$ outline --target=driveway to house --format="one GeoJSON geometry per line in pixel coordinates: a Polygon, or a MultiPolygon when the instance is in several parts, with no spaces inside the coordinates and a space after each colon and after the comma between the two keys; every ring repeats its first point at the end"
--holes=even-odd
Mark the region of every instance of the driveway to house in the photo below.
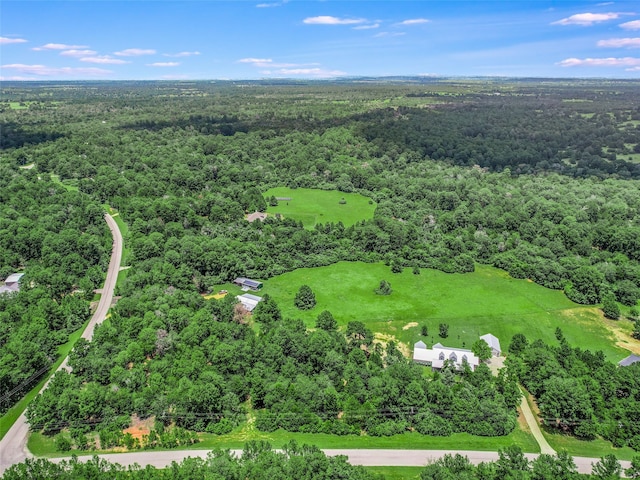
{"type": "MultiPolygon", "coordinates": [[[[368,466],[409,466],[422,467],[447,454],[460,454],[468,457],[471,462],[476,465],[482,462],[496,461],[499,457],[497,452],[484,451],[444,450],[395,450],[343,449],[324,449],[324,453],[330,456],[343,455],[347,456],[350,464],[368,466]]],[[[150,451],[114,454],[101,454],[100,458],[125,466],[130,466],[137,464],[142,467],[149,465],[159,468],[166,468],[173,462],[179,462],[188,457],[197,458],[195,457],[206,458],[208,450],[175,450],[173,451],[150,451]]],[[[591,473],[592,465],[600,460],[596,458],[573,457],[579,472],[584,473],[591,473]]],[[[84,462],[91,459],[91,456],[81,456],[77,459],[84,462]]],[[[537,458],[538,454],[524,454],[530,460],[537,458]]],[[[631,462],[621,461],[623,468],[629,468],[631,462]]],[[[231,450],[237,456],[242,455],[242,450],[231,450]]],[[[58,462],[64,459],[58,458],[51,461],[58,462]]]]}
{"type": "MultiPolygon", "coordinates": [[[[82,335],[82,338],[91,339],[95,326],[104,320],[111,305],[122,256],[123,242],[121,232],[112,216],[105,214],[105,219],[113,237],[113,244],[111,257],[106,276],[105,282],[98,306],[82,335]]],[[[26,448],[28,428],[24,411],[0,442],[0,475],[13,464],[22,462],[28,457],[34,457],[26,448]]],[[[67,356],[56,371],[63,369],[69,369],[67,356]]],[[[42,388],[41,392],[47,387],[52,375],[42,388]]]]}

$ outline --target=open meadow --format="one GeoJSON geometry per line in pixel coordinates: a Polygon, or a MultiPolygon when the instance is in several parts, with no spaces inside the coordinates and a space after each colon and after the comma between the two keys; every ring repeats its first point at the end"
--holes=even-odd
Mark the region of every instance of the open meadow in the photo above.
{"type": "Polygon", "coordinates": [[[340,221],[347,227],[359,221],[372,218],[376,207],[375,203],[368,198],[356,193],[350,193],[303,188],[293,189],[286,187],[278,187],[267,190],[264,195],[268,204],[270,196],[289,199],[279,201],[277,206],[268,206],[267,213],[274,215],[278,213],[284,217],[303,222],[305,228],[311,228],[318,223],[336,223],[340,221]]]}
{"type": "Polygon", "coordinates": [[[504,351],[514,333],[523,333],[531,340],[540,339],[550,343],[556,342],[555,329],[559,326],[570,343],[593,351],[602,350],[610,361],[617,361],[629,354],[615,342],[621,342],[614,333],[614,327],[604,320],[598,308],[581,306],[567,299],[563,292],[545,288],[526,280],[514,279],[502,270],[483,265],[476,265],[476,272],[464,274],[450,274],[423,268],[417,276],[409,267],[394,275],[384,263],[368,264],[360,262],[340,262],[326,267],[300,269],[266,280],[261,294],[268,293],[277,301],[285,317],[302,318],[310,328],[314,325],[316,316],[324,310],[330,310],[341,327],[354,320],[363,322],[382,339],[404,342],[408,346],[421,339],[430,344],[440,341],[446,345],[469,348],[479,335],[490,332],[500,338],[504,351]],[[294,305],[295,295],[301,284],[309,285],[316,296],[317,306],[307,311],[298,310],[294,305]],[[390,282],[393,292],[388,296],[376,295],[374,291],[382,278],[390,282]],[[449,323],[449,338],[443,339],[438,336],[439,323],[449,323]],[[421,336],[421,325],[428,326],[427,338],[421,336]]]}

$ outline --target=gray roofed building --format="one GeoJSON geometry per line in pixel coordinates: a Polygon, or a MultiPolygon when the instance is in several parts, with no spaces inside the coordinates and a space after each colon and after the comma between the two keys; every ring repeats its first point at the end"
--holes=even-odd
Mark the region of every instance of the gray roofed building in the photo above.
{"type": "Polygon", "coordinates": [[[244,291],[249,290],[259,290],[263,286],[262,282],[242,277],[238,277],[232,282],[241,287],[244,291]]]}
{"type": "Polygon", "coordinates": [[[501,356],[501,349],[499,339],[490,333],[489,333],[478,337],[483,340],[488,344],[491,349],[493,356],[501,356]]]}
{"type": "Polygon", "coordinates": [[[262,297],[257,296],[249,294],[244,294],[236,297],[240,303],[244,306],[244,308],[250,312],[252,312],[260,301],[262,300],[262,297]]]}
{"type": "Polygon", "coordinates": [[[10,275],[5,279],[5,284],[8,286],[19,283],[21,278],[24,276],[24,273],[14,273],[10,275]]]}
{"type": "Polygon", "coordinates": [[[640,362],[640,356],[632,354],[622,360],[617,364],[620,366],[629,366],[636,363],[640,362]]]}
{"type": "Polygon", "coordinates": [[[441,344],[437,343],[430,349],[426,348],[425,342],[419,341],[414,346],[413,360],[417,363],[425,365],[430,365],[434,369],[441,369],[447,361],[453,365],[457,370],[461,370],[466,362],[473,372],[479,363],[478,357],[470,350],[458,348],[445,347],[441,344]]]}

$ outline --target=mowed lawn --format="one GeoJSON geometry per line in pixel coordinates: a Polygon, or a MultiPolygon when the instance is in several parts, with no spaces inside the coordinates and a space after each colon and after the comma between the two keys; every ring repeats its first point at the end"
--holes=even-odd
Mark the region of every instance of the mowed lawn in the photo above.
{"type": "Polygon", "coordinates": [[[354,320],[361,321],[388,340],[398,340],[410,346],[421,338],[429,345],[439,341],[449,346],[470,347],[479,335],[490,332],[500,339],[505,351],[514,333],[524,333],[529,340],[539,339],[556,344],[555,330],[558,326],[572,345],[591,350],[602,350],[611,361],[617,361],[630,353],[615,345],[615,336],[607,327],[598,308],[579,305],[567,299],[563,292],[548,289],[526,280],[513,279],[504,271],[484,265],[476,265],[476,272],[465,274],[449,274],[424,268],[418,276],[408,267],[401,273],[394,274],[383,263],[341,262],[325,267],[301,269],[266,280],[260,294],[269,293],[278,303],[285,317],[302,318],[308,326],[314,326],[316,316],[325,309],[331,311],[341,327],[354,320]],[[315,294],[317,301],[316,307],[308,311],[298,310],[294,305],[295,294],[303,283],[309,285],[315,294]],[[374,290],[383,278],[392,284],[393,293],[388,296],[375,295],[374,290]],[[449,336],[445,339],[438,337],[438,327],[441,322],[449,325],[449,336]],[[422,337],[420,333],[422,324],[428,326],[428,337],[422,337]]]}
{"type": "Polygon", "coordinates": [[[370,199],[359,194],[301,188],[293,189],[286,187],[279,187],[268,190],[264,195],[267,202],[271,196],[287,198],[291,200],[281,200],[277,206],[268,206],[267,213],[274,215],[278,213],[287,218],[291,218],[302,222],[306,228],[311,228],[318,223],[326,223],[331,222],[336,223],[340,221],[346,226],[350,226],[359,221],[372,218],[376,207],[375,201],[370,203],[370,199]],[[347,202],[343,204],[339,203],[343,198],[347,202]]]}

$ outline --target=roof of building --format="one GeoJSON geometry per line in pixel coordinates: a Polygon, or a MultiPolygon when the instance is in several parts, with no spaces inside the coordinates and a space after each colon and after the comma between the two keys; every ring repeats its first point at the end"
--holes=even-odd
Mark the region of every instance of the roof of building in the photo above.
{"type": "Polygon", "coordinates": [[[245,294],[238,296],[246,299],[258,302],[262,300],[262,297],[246,293],[248,294],[245,294]]]}
{"type": "Polygon", "coordinates": [[[239,284],[245,285],[251,287],[256,287],[256,288],[262,285],[262,282],[242,277],[239,277],[234,280],[234,283],[239,284]]]}
{"type": "Polygon", "coordinates": [[[257,220],[263,221],[267,218],[267,214],[265,213],[259,212],[255,212],[247,215],[247,219],[249,222],[253,222],[257,220]]]}
{"type": "Polygon", "coordinates": [[[419,349],[425,349],[427,348],[426,344],[422,341],[418,341],[414,346],[414,348],[419,349]]]}
{"type": "Polygon", "coordinates": [[[420,363],[430,363],[433,368],[442,368],[446,360],[452,361],[452,355],[455,356],[454,364],[459,369],[465,359],[473,370],[479,363],[479,359],[472,351],[464,349],[445,347],[438,343],[431,349],[415,347],[413,355],[413,360],[420,363]],[[439,358],[441,354],[444,354],[444,359],[439,358]]]}
{"type": "Polygon", "coordinates": [[[262,300],[262,298],[254,295],[248,294],[243,294],[236,297],[239,302],[250,312],[252,312],[260,301],[262,300]]]}
{"type": "Polygon", "coordinates": [[[620,366],[629,366],[635,363],[636,363],[640,362],[640,356],[632,354],[622,360],[617,364],[620,366]]]}
{"type": "Polygon", "coordinates": [[[501,349],[499,339],[493,335],[489,333],[486,334],[479,337],[483,340],[489,345],[490,349],[494,349],[500,352],[501,352],[501,349]]]}
{"type": "Polygon", "coordinates": [[[19,282],[24,273],[14,273],[10,275],[5,279],[5,283],[14,283],[19,282]]]}

